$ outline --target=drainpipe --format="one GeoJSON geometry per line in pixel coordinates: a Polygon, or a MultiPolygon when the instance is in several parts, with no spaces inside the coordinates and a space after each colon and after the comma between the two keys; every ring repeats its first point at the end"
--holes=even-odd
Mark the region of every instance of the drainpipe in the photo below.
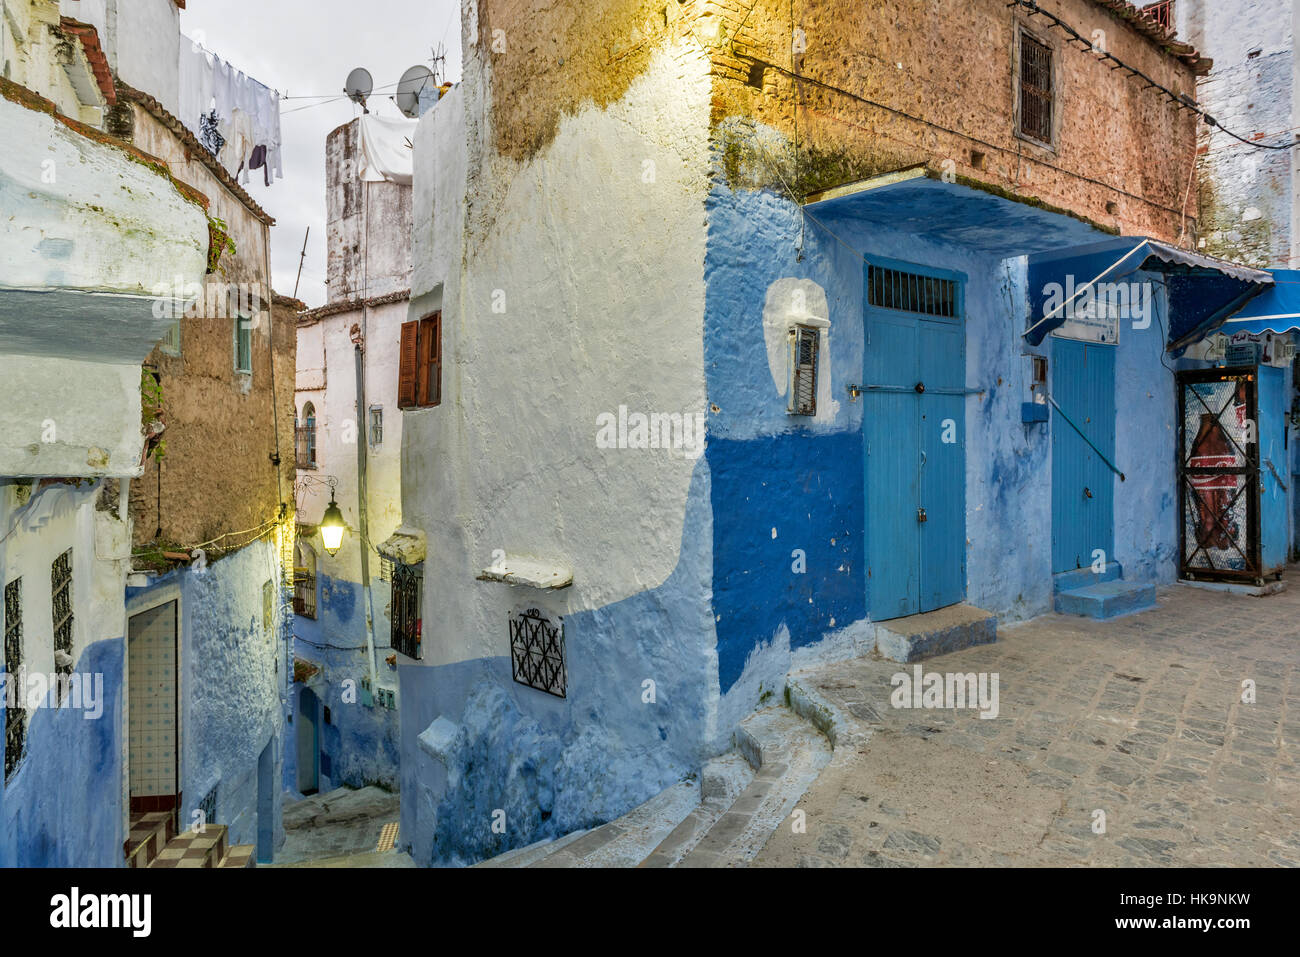
{"type": "Polygon", "coordinates": [[[366,606],[366,643],[371,694],[374,695],[377,687],[377,668],[374,638],[374,622],[373,599],[369,571],[369,557],[367,465],[368,447],[364,371],[364,350],[368,326],[368,214],[369,182],[363,188],[363,281],[361,297],[362,319],[359,333],[353,337],[354,344],[356,377],[356,401],[358,460],[358,509],[362,584],[366,606]]]}

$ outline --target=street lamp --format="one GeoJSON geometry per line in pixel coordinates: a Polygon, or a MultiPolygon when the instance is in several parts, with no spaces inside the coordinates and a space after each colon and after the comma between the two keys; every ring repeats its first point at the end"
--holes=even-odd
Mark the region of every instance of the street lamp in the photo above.
{"type": "Polygon", "coordinates": [[[319,527],[324,547],[328,554],[333,557],[341,547],[343,536],[347,526],[342,513],[335,500],[334,489],[334,482],[330,481],[331,500],[325,512],[319,527]]]}

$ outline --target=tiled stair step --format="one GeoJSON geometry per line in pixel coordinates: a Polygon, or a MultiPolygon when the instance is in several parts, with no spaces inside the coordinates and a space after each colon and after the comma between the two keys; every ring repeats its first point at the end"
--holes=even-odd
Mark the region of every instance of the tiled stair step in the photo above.
{"type": "Polygon", "coordinates": [[[783,706],[758,712],[743,721],[736,735],[737,745],[751,762],[756,756],[760,764],[752,780],[726,812],[722,814],[677,865],[684,867],[728,867],[744,865],[756,856],[777,828],[786,824],[791,811],[831,758],[831,747],[826,737],[810,723],[783,706]]]}
{"type": "Polygon", "coordinates": [[[216,866],[220,868],[252,868],[256,867],[255,845],[236,845],[232,846],[216,866]]]}
{"type": "Polygon", "coordinates": [[[904,663],[910,663],[977,645],[995,642],[997,638],[997,616],[969,604],[958,604],[934,611],[879,623],[876,627],[877,650],[886,659],[904,663]]]}
{"type": "Polygon", "coordinates": [[[1089,567],[1058,573],[1053,576],[1054,593],[1058,594],[1062,592],[1074,590],[1091,585],[1122,579],[1123,575],[1122,566],[1117,562],[1111,562],[1105,566],[1102,572],[1096,573],[1089,567]]]}
{"type": "Polygon", "coordinates": [[[150,865],[174,835],[173,815],[169,812],[134,813],[131,817],[127,854],[127,866],[133,868],[144,868],[150,865]]]}
{"type": "Polygon", "coordinates": [[[1055,597],[1055,608],[1058,613],[1081,616],[1104,620],[1154,607],[1156,602],[1155,585],[1120,581],[1108,581],[1058,593],[1055,597]]]}
{"type": "Polygon", "coordinates": [[[165,867],[184,868],[215,868],[226,855],[227,841],[227,828],[223,825],[208,825],[202,833],[187,831],[173,838],[149,866],[157,868],[165,867]]]}

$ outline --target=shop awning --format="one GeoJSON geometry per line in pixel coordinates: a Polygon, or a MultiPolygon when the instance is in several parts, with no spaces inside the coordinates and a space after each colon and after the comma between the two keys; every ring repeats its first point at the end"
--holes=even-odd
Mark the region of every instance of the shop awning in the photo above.
{"type": "Polygon", "coordinates": [[[1209,332],[1275,281],[1269,272],[1246,267],[1142,237],[1121,237],[1110,240],[1029,257],[1028,274],[1031,307],[1030,324],[1024,336],[1031,344],[1039,344],[1047,334],[1065,324],[1083,302],[1106,299],[1118,290],[1120,303],[1128,303],[1129,289],[1119,287],[1133,283],[1132,275],[1140,271],[1163,273],[1169,308],[1167,317],[1160,316],[1168,327],[1168,348],[1177,349],[1209,332]]]}
{"type": "Polygon", "coordinates": [[[1242,310],[1223,323],[1219,331],[1228,335],[1244,332],[1285,334],[1300,329],[1300,270],[1271,270],[1275,283],[1249,301],[1242,310]]]}

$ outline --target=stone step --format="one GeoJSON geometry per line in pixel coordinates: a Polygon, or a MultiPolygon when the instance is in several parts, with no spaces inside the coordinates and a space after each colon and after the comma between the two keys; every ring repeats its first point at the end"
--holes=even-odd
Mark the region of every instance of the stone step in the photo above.
{"type": "Polygon", "coordinates": [[[139,812],[131,814],[130,827],[126,853],[127,866],[131,868],[147,868],[174,836],[174,816],[169,810],[158,812],[139,812]]]}
{"type": "Polygon", "coordinates": [[[701,801],[638,866],[648,868],[674,867],[697,846],[724,814],[728,812],[753,779],[754,773],[749,760],[736,750],[709,762],[701,772],[701,801]]]}
{"type": "Polygon", "coordinates": [[[1055,597],[1055,609],[1058,613],[1104,620],[1154,607],[1156,602],[1155,585],[1120,581],[1108,581],[1058,593],[1055,597]]]}
{"type": "Polygon", "coordinates": [[[783,706],[758,712],[743,721],[736,735],[737,744],[746,741],[747,761],[758,757],[758,767],[753,778],[736,800],[706,831],[676,865],[683,867],[741,867],[756,856],[777,828],[785,824],[791,811],[831,758],[831,747],[826,737],[807,721],[783,706]]]}
{"type": "Polygon", "coordinates": [[[904,663],[909,663],[959,650],[971,646],[995,642],[997,637],[997,616],[968,604],[959,604],[927,613],[887,621],[876,625],[877,651],[887,659],[904,663]]]}
{"type": "Polygon", "coordinates": [[[227,829],[225,825],[207,825],[202,832],[187,831],[172,838],[149,866],[156,868],[181,868],[188,869],[217,867],[226,856],[227,842],[227,829]]]}
{"type": "Polygon", "coordinates": [[[1058,594],[1062,592],[1075,590],[1091,585],[1122,579],[1123,573],[1121,564],[1117,562],[1108,563],[1101,573],[1096,573],[1089,567],[1058,573],[1053,576],[1054,588],[1054,593],[1058,594]]]}

